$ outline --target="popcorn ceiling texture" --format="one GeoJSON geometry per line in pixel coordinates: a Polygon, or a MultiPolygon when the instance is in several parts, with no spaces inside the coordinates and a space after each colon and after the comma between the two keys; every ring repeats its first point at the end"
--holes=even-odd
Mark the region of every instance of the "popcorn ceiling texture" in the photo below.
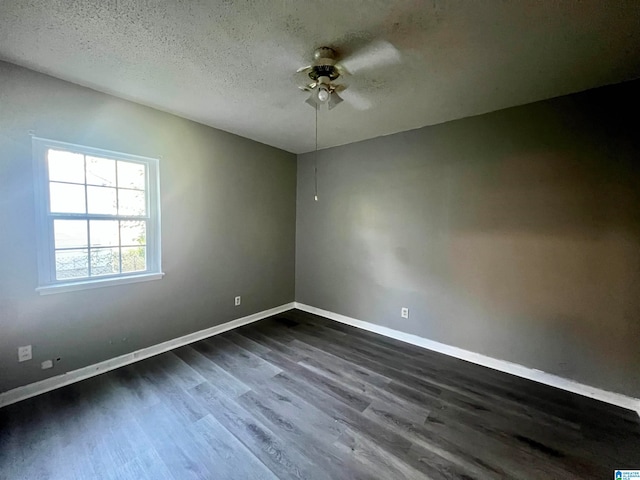
{"type": "Polygon", "coordinates": [[[8,0],[0,3],[0,58],[63,79],[173,113],[295,153],[313,150],[314,111],[304,103],[306,94],[295,88],[301,79],[293,74],[298,67],[309,64],[314,48],[324,45],[335,47],[341,54],[349,54],[373,39],[386,39],[400,50],[404,62],[397,67],[367,71],[349,79],[350,88],[366,97],[374,106],[364,113],[344,103],[336,110],[320,112],[319,148],[334,146],[473,115],[640,77],[640,2],[587,0],[581,2],[532,0],[496,2],[459,1],[301,0],[257,1],[90,0],[8,0]]]}

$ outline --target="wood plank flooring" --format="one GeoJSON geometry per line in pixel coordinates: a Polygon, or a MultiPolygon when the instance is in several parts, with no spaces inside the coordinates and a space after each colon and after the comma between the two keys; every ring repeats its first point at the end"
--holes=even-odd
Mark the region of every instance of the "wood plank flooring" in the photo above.
{"type": "Polygon", "coordinates": [[[0,409],[0,479],[10,479],[372,479],[612,479],[614,468],[640,469],[640,421],[635,413],[415,347],[293,309],[285,313],[10,406],[0,409]]]}

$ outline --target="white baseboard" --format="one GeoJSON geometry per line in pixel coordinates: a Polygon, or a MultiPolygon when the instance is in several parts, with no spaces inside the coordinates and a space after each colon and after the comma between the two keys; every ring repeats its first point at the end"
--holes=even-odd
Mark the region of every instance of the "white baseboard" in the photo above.
{"type": "Polygon", "coordinates": [[[0,408],[47,392],[109,371],[174,349],[274,315],[293,309],[295,304],[291,302],[277,307],[234,320],[139,350],[43,380],[0,393],[0,408]]]}
{"type": "Polygon", "coordinates": [[[640,399],[590,386],[549,373],[507,361],[497,359],[407,333],[374,324],[301,303],[295,302],[295,308],[342,323],[369,331],[401,341],[490,368],[591,398],[635,411],[640,415],[640,399]]]}
{"type": "Polygon", "coordinates": [[[0,393],[0,408],[106,372],[174,349],[295,308],[336,321],[457,358],[581,395],[635,411],[640,415],[640,399],[590,386],[539,370],[503,360],[497,359],[407,333],[374,324],[297,302],[293,302],[234,320],[155,345],[37,382],[0,393]]]}

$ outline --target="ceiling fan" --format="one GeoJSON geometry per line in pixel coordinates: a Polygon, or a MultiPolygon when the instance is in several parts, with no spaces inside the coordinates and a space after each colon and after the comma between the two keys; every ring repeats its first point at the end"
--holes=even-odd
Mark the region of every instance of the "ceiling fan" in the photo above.
{"type": "Polygon", "coordinates": [[[313,62],[309,65],[299,68],[296,73],[304,73],[312,80],[299,88],[312,94],[305,102],[314,108],[327,104],[329,111],[345,100],[358,110],[366,110],[372,106],[372,102],[354,90],[347,90],[348,85],[342,82],[344,78],[368,69],[373,69],[395,64],[401,61],[400,53],[393,45],[385,41],[376,41],[340,60],[337,51],[329,47],[321,47],[315,50],[313,62]]]}

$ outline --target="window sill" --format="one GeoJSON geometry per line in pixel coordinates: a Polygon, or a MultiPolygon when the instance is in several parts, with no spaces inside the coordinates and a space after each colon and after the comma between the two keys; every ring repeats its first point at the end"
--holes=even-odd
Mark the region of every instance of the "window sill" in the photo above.
{"type": "Polygon", "coordinates": [[[102,279],[61,284],[49,285],[36,288],[36,291],[41,295],[46,295],[62,293],[81,290],[91,289],[149,281],[158,280],[163,279],[164,273],[147,273],[149,274],[134,275],[123,277],[102,279]]]}

